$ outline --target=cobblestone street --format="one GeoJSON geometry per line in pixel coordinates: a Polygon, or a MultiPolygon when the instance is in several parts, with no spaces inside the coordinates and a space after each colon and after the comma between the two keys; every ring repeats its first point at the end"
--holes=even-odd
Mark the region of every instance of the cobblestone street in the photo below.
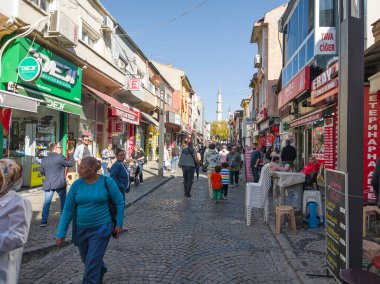
{"type": "MultiPolygon", "coordinates": [[[[202,176],[195,182],[191,198],[183,197],[182,178],[178,177],[171,180],[131,206],[126,211],[126,221],[129,231],[116,240],[111,240],[105,258],[109,270],[104,279],[105,283],[271,283],[299,283],[298,278],[289,265],[279,245],[258,212],[254,212],[253,224],[248,228],[245,223],[244,210],[244,186],[230,189],[229,199],[220,204],[212,203],[208,197],[206,177],[202,176]]],[[[83,269],[77,249],[72,245],[35,260],[22,264],[20,283],[80,283],[83,269]]]]}

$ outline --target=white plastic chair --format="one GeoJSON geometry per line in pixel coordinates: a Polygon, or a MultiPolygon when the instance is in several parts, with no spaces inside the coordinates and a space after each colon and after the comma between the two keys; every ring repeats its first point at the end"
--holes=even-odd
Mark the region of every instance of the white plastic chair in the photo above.
{"type": "Polygon", "coordinates": [[[246,194],[245,198],[246,212],[247,226],[249,226],[251,222],[252,208],[264,208],[264,221],[268,223],[269,204],[268,199],[268,195],[271,184],[271,181],[269,169],[269,164],[265,164],[262,168],[260,178],[258,183],[246,183],[246,194]]]}

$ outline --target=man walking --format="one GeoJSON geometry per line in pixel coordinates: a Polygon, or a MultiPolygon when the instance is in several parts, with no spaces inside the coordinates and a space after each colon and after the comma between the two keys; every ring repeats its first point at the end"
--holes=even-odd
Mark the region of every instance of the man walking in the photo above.
{"type": "Polygon", "coordinates": [[[83,135],[82,138],[82,143],[76,147],[74,154],[74,159],[78,167],[79,167],[81,160],[86,157],[91,157],[93,156],[90,151],[89,148],[90,140],[88,135],[83,135]]]}
{"type": "Polygon", "coordinates": [[[296,149],[292,146],[290,144],[290,140],[286,140],[286,146],[282,149],[281,154],[281,160],[284,165],[287,164],[288,164],[292,167],[294,167],[294,161],[296,158],[296,149]]]}
{"type": "Polygon", "coordinates": [[[143,150],[140,149],[138,145],[135,145],[134,147],[134,151],[131,156],[133,158],[131,159],[137,160],[140,169],[139,174],[140,183],[143,184],[143,166],[145,158],[145,154],[143,150]]]}
{"type": "Polygon", "coordinates": [[[252,148],[253,150],[251,156],[251,169],[253,176],[255,184],[256,183],[259,181],[259,166],[261,159],[261,153],[257,146],[258,146],[257,143],[253,143],[252,148]]]}
{"type": "Polygon", "coordinates": [[[41,173],[46,176],[42,188],[45,194],[44,197],[44,202],[43,206],[42,215],[41,227],[47,226],[48,217],[49,215],[50,207],[54,192],[57,192],[60,198],[61,209],[61,213],[65,204],[66,194],[66,182],[65,167],[71,167],[75,164],[72,155],[72,150],[70,153],[70,160],[66,160],[62,153],[62,149],[60,144],[52,143],[50,146],[51,154],[41,160],[41,173]]]}

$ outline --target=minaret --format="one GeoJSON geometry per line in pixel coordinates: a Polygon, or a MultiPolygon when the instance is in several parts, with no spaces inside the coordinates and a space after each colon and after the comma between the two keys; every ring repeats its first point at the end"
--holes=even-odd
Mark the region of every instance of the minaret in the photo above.
{"type": "Polygon", "coordinates": [[[217,108],[216,112],[217,114],[217,121],[222,121],[222,98],[221,89],[218,90],[217,99],[217,108]]]}

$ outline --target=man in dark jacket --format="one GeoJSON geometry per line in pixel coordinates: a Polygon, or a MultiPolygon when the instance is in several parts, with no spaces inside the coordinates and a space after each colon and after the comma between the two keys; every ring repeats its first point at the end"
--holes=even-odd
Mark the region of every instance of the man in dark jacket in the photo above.
{"type": "Polygon", "coordinates": [[[125,192],[129,192],[130,186],[130,173],[125,164],[124,163],[126,155],[125,151],[121,149],[117,149],[116,152],[116,160],[113,164],[110,170],[110,174],[111,178],[115,181],[119,189],[119,190],[122,194],[125,203],[125,192]]]}
{"type": "Polygon", "coordinates": [[[44,198],[44,202],[43,206],[42,215],[41,227],[46,227],[50,209],[51,202],[55,191],[60,196],[61,211],[62,212],[65,202],[66,196],[66,179],[65,168],[74,166],[73,151],[70,152],[70,160],[66,160],[62,153],[62,149],[60,144],[52,143],[50,146],[51,154],[41,160],[41,173],[46,176],[42,188],[45,193],[44,198]]]}
{"type": "Polygon", "coordinates": [[[251,169],[255,184],[256,183],[258,183],[259,179],[259,165],[261,161],[261,153],[257,147],[257,143],[253,143],[252,148],[253,150],[251,156],[251,169]]]}
{"type": "Polygon", "coordinates": [[[281,154],[281,159],[283,164],[288,164],[293,167],[294,165],[294,161],[296,158],[296,149],[292,146],[290,144],[290,140],[286,140],[286,146],[282,149],[281,154]]]}

